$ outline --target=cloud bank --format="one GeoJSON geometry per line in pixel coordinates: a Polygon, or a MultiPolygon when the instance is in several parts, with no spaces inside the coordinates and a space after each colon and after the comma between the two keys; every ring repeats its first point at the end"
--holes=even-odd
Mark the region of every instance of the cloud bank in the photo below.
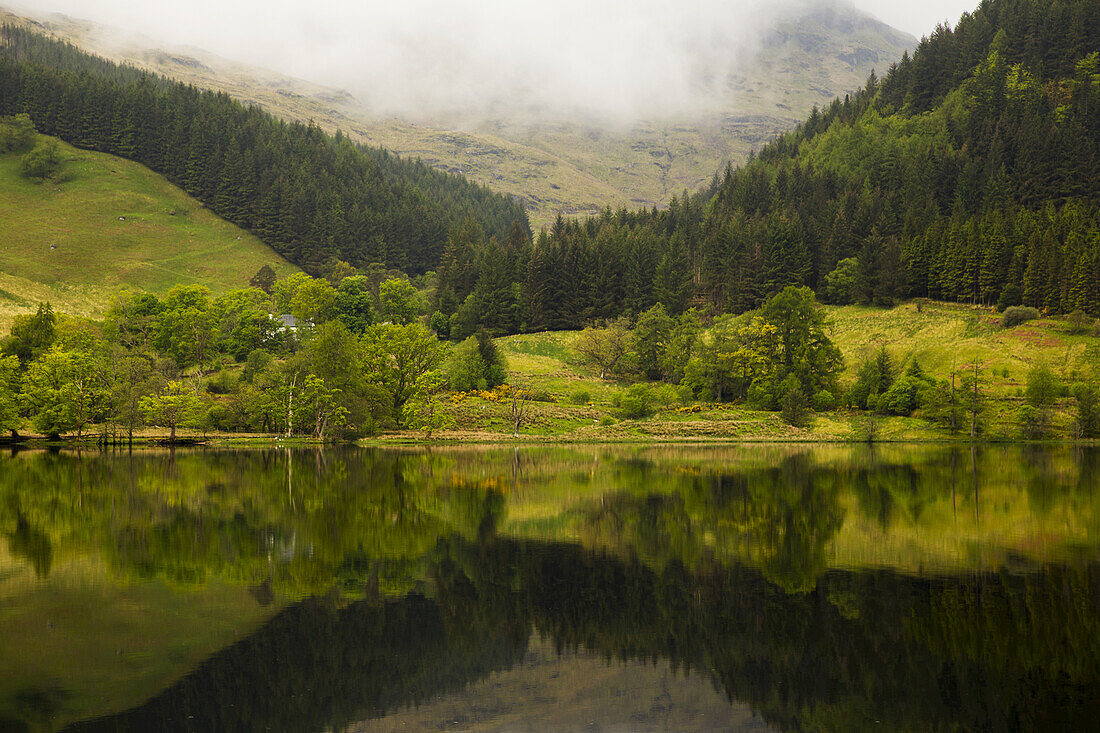
{"type": "Polygon", "coordinates": [[[272,0],[190,0],[186,3],[162,3],[145,0],[38,0],[32,9],[39,13],[56,11],[137,32],[170,44],[196,46],[230,58],[353,92],[372,112],[420,119],[473,113],[488,116],[502,110],[619,120],[664,116],[713,103],[728,73],[753,55],[766,31],[781,19],[806,8],[812,0],[592,0],[403,0],[397,3],[372,0],[318,0],[309,3],[272,0]]]}

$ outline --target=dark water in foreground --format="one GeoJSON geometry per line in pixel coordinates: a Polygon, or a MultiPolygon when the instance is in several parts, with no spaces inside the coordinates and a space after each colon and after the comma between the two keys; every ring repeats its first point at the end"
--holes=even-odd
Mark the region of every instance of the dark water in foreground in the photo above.
{"type": "Polygon", "coordinates": [[[164,452],[124,454],[22,453],[0,457],[0,730],[52,731],[725,730],[1094,730],[1100,714],[1100,451],[1073,448],[833,447],[744,447],[728,448],[637,448],[164,452]]]}

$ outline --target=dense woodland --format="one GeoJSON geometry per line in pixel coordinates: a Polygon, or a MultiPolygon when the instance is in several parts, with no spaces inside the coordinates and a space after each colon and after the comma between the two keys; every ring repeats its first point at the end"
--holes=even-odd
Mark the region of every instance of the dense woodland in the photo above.
{"type": "Polygon", "coordinates": [[[674,316],[692,304],[713,311],[739,312],[755,308],[786,285],[809,285],[826,301],[889,304],[900,298],[923,297],[1004,306],[1023,304],[1054,312],[1100,311],[1100,5],[1091,1],[990,0],[952,28],[940,27],[880,79],[872,75],[863,91],[814,112],[798,129],[778,137],[742,168],[727,171],[706,190],[674,199],[666,211],[613,212],[579,223],[560,220],[527,250],[510,240],[500,247],[464,232],[451,239],[440,268],[440,311],[499,332],[577,328],[593,320],[640,312],[659,302],[674,316]]]}
{"type": "Polygon", "coordinates": [[[14,26],[0,27],[0,115],[29,114],[38,130],[82,148],[106,152],[136,161],[165,176],[225,219],[252,231],[284,257],[310,271],[318,272],[328,260],[338,259],[361,268],[374,262],[415,273],[436,267],[450,229],[469,216],[488,232],[503,238],[513,225],[527,232],[526,214],[514,200],[418,162],[404,160],[381,149],[355,145],[343,135],[329,136],[314,125],[281,122],[256,107],[246,108],[226,95],[204,91],[85,54],[74,47],[14,26]]]}

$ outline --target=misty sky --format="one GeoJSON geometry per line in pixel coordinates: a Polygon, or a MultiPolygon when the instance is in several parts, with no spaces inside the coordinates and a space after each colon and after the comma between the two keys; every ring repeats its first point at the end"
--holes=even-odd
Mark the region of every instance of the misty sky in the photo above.
{"type": "MultiPolygon", "coordinates": [[[[401,114],[419,110],[442,114],[468,106],[473,99],[483,107],[508,102],[607,116],[632,117],[698,106],[709,90],[698,88],[698,81],[751,55],[766,28],[802,4],[819,0],[548,0],[310,0],[190,0],[181,3],[152,0],[6,0],[37,13],[59,12],[139,33],[167,44],[197,46],[222,56],[350,90],[375,110],[401,114]]],[[[856,6],[918,37],[976,5],[976,0],[926,0],[916,3],[893,0],[854,0],[856,6]]]]}

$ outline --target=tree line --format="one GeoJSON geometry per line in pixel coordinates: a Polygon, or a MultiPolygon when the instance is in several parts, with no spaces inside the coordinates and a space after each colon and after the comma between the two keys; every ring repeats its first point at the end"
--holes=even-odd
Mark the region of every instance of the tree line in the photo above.
{"type": "Polygon", "coordinates": [[[100,441],[130,440],[144,425],[167,429],[174,441],[177,429],[259,432],[322,439],[359,437],[386,427],[419,426],[433,413],[423,405],[440,388],[450,346],[419,321],[419,296],[414,286],[403,278],[376,280],[360,275],[341,279],[337,285],[301,273],[278,281],[261,270],[256,279],[271,288],[269,292],[255,286],[215,296],[204,286],[177,286],[161,298],[145,292],[124,291],[113,297],[102,322],[57,315],[46,302],[34,313],[15,317],[9,336],[0,341],[0,429],[15,436],[27,425],[47,437],[75,434],[78,438],[94,426],[100,441]]]}
{"type": "Polygon", "coordinates": [[[745,312],[788,286],[810,286],[826,302],[889,305],[901,298],[924,297],[1008,307],[1022,304],[1051,312],[1100,314],[1100,51],[1100,5],[1086,1],[988,0],[952,28],[941,26],[880,79],[873,73],[862,90],[811,114],[797,129],[777,137],[741,168],[729,168],[704,190],[674,198],[666,210],[608,211],[582,222],[557,221],[528,248],[463,231],[449,241],[440,266],[440,312],[468,330],[471,322],[499,332],[578,328],[595,319],[638,314],[659,303],[674,316],[693,306],[712,312],[745,312]]]}
{"type": "Polygon", "coordinates": [[[19,27],[0,26],[0,115],[28,114],[39,131],[80,147],[128,158],[164,175],[223,218],[249,230],[289,260],[316,274],[327,261],[337,259],[362,268],[373,262],[415,273],[436,268],[449,230],[470,216],[487,231],[503,238],[513,225],[527,231],[527,217],[517,201],[416,161],[405,160],[382,149],[354,144],[339,132],[330,136],[313,124],[285,123],[254,106],[245,107],[225,94],[205,91],[84,53],[70,45],[19,27]]]}

